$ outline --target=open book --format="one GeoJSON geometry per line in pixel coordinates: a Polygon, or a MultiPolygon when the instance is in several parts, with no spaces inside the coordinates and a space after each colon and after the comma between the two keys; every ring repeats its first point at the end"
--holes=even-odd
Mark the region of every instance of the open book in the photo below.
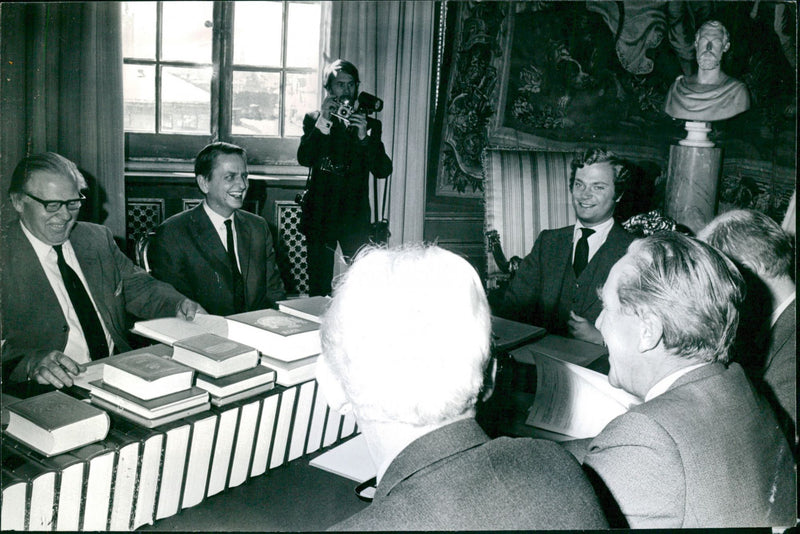
{"type": "Polygon", "coordinates": [[[537,376],[536,396],[526,423],[539,429],[567,436],[574,439],[595,437],[613,418],[624,413],[633,405],[640,404],[641,400],[623,390],[610,386],[607,376],[571,363],[539,353],[535,357],[537,376]]]}

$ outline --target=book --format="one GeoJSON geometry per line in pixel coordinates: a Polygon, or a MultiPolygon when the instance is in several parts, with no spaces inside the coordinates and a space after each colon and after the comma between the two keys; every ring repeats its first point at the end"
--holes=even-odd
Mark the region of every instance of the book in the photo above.
{"type": "Polygon", "coordinates": [[[85,471],[83,517],[81,531],[92,531],[107,530],[111,506],[111,491],[114,474],[114,464],[116,453],[115,449],[102,442],[91,444],[76,450],[72,454],[83,460],[86,465],[85,471]]]}
{"type": "Polygon", "coordinates": [[[27,484],[28,481],[18,476],[4,466],[0,471],[0,484],[2,488],[2,499],[0,499],[0,524],[4,530],[10,531],[13,530],[25,531],[25,519],[27,484]]]}
{"type": "Polygon", "coordinates": [[[139,321],[135,322],[131,331],[140,335],[171,346],[177,341],[207,333],[211,333],[223,337],[227,337],[227,322],[224,317],[210,314],[197,314],[191,322],[181,318],[171,317],[139,321]]]}
{"type": "MultiPolygon", "coordinates": [[[[103,369],[107,358],[95,360],[85,365],[84,370],[80,374],[73,378],[74,387],[89,393],[93,387],[91,382],[103,379],[103,369]]],[[[148,353],[167,358],[171,358],[172,352],[172,347],[160,343],[137,349],[113,356],[111,357],[118,357],[122,355],[148,353]]]]}
{"type": "Polygon", "coordinates": [[[140,399],[149,400],[181,391],[193,387],[194,370],[182,364],[148,352],[138,352],[136,353],[127,353],[105,359],[103,369],[103,382],[107,385],[117,388],[140,399]]]}
{"type": "Polygon", "coordinates": [[[594,437],[613,419],[625,412],[632,406],[641,403],[641,400],[623,390],[610,385],[606,376],[572,363],[538,353],[536,359],[537,381],[536,394],[526,422],[531,426],[577,439],[594,437]]]}
{"type": "Polygon", "coordinates": [[[174,413],[208,402],[209,398],[208,394],[203,388],[193,387],[160,397],[149,400],[142,400],[119,389],[109,385],[100,380],[92,383],[93,388],[90,394],[93,403],[97,398],[145,418],[153,419],[174,413]]]}
{"type": "Polygon", "coordinates": [[[334,447],[310,460],[309,465],[324,470],[360,483],[376,476],[377,469],[367,447],[366,440],[361,433],[354,437],[334,447]]]}
{"type": "Polygon", "coordinates": [[[76,399],[60,391],[53,391],[15,402],[7,406],[9,413],[9,423],[5,432],[45,456],[56,455],[104,439],[110,427],[110,421],[106,413],[88,403],[76,399]]]}
{"type": "Polygon", "coordinates": [[[540,339],[511,351],[511,357],[520,363],[534,364],[536,355],[545,355],[575,364],[583,367],[587,367],[600,358],[608,354],[607,348],[601,345],[556,335],[548,334],[540,339]]]}
{"type": "Polygon", "coordinates": [[[125,419],[136,423],[147,428],[155,428],[191,415],[205,411],[210,408],[210,402],[208,401],[198,405],[183,409],[177,412],[154,418],[147,418],[118,406],[101,398],[96,397],[91,401],[98,406],[125,419]]]}
{"type": "Polygon", "coordinates": [[[314,296],[312,297],[302,297],[294,299],[283,300],[277,302],[279,311],[298,317],[319,323],[322,317],[329,307],[332,300],[330,296],[314,296]]]}
{"type": "Polygon", "coordinates": [[[263,399],[259,423],[255,441],[252,465],[250,473],[251,477],[259,476],[266,472],[268,460],[277,414],[278,402],[280,398],[280,392],[276,389],[263,399]]]}
{"type": "Polygon", "coordinates": [[[109,523],[109,531],[126,531],[131,529],[131,523],[134,507],[134,499],[137,481],[138,462],[140,457],[141,441],[113,427],[104,441],[109,447],[114,447],[117,452],[113,481],[111,511],[109,523]]]}
{"type": "Polygon", "coordinates": [[[314,402],[309,429],[306,447],[306,454],[312,453],[318,450],[321,446],[322,438],[324,431],[328,405],[316,381],[314,381],[316,388],[314,402]]]}
{"type": "Polygon", "coordinates": [[[255,438],[260,406],[260,401],[251,400],[242,405],[236,432],[236,438],[232,458],[228,484],[228,488],[239,486],[246,481],[249,473],[255,438]]]}
{"type": "Polygon", "coordinates": [[[261,359],[261,364],[276,371],[276,383],[282,386],[290,387],[315,378],[316,374],[316,364],[319,354],[291,362],[285,362],[262,354],[261,359]]]}
{"type": "Polygon", "coordinates": [[[209,497],[223,491],[226,487],[230,470],[231,460],[236,428],[240,410],[240,406],[235,405],[219,410],[219,420],[212,458],[207,492],[205,496],[209,497]]]}
{"type": "Polygon", "coordinates": [[[159,519],[172,516],[178,512],[182,493],[185,464],[187,459],[191,426],[185,421],[176,421],[164,429],[165,439],[161,476],[155,518],[159,519]]]}
{"type": "Polygon", "coordinates": [[[196,380],[196,386],[205,390],[214,396],[219,397],[224,397],[268,383],[275,382],[276,374],[274,370],[262,365],[256,365],[256,366],[224,377],[216,378],[202,374],[198,374],[196,380]]]}
{"type": "Polygon", "coordinates": [[[546,332],[544,328],[499,317],[492,316],[491,320],[493,349],[497,351],[508,351],[545,336],[546,332]]]}
{"type": "Polygon", "coordinates": [[[296,398],[298,387],[290,387],[282,392],[280,398],[278,412],[269,465],[270,469],[280,466],[285,462],[287,447],[295,405],[296,398]]]}
{"type": "Polygon", "coordinates": [[[223,407],[238,401],[248,399],[255,396],[272,390],[275,386],[275,382],[273,381],[233,394],[223,397],[217,397],[213,395],[210,396],[210,401],[212,406],[223,407]]]}
{"type": "Polygon", "coordinates": [[[199,504],[205,496],[218,418],[217,414],[213,412],[208,412],[192,416],[186,419],[192,427],[186,473],[185,487],[180,508],[184,509],[199,504]]]}
{"type": "Polygon", "coordinates": [[[184,364],[210,377],[220,378],[252,368],[258,365],[259,359],[258,351],[251,347],[211,333],[207,333],[177,341],[173,345],[173,360],[184,364]]]}
{"type": "Polygon", "coordinates": [[[298,386],[299,390],[297,405],[292,426],[291,437],[287,457],[287,461],[291,461],[303,455],[305,451],[306,440],[308,436],[308,432],[315,390],[316,381],[308,381],[298,386]]]}
{"type": "MultiPolygon", "coordinates": [[[[57,471],[17,451],[3,442],[2,451],[2,463],[4,468],[12,472],[15,476],[27,482],[26,506],[22,508],[26,518],[25,530],[52,530],[53,522],[55,515],[56,491],[56,483],[57,471]]],[[[7,530],[7,525],[3,522],[2,529],[7,530]]]]}
{"type": "Polygon", "coordinates": [[[291,362],[320,353],[319,323],[296,317],[280,311],[271,309],[260,310],[227,316],[228,324],[228,337],[243,344],[254,347],[264,355],[285,362],[291,362]]]}

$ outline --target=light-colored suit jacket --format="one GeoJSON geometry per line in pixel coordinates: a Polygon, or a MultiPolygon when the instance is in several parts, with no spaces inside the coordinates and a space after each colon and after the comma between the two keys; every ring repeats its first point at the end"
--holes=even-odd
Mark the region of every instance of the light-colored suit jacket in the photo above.
{"type": "Polygon", "coordinates": [[[491,441],[472,418],[452,423],[423,436],[410,444],[392,461],[377,487],[373,504],[330,530],[471,530],[592,529],[605,528],[607,524],[591,487],[577,462],[554,443],[541,440],[501,437],[491,441]]]}
{"type": "Polygon", "coordinates": [[[523,260],[505,292],[503,301],[495,314],[503,317],[544,327],[552,334],[568,335],[567,323],[570,309],[593,324],[599,315],[602,307],[596,292],[604,283],[612,266],[626,253],[628,245],[636,238],[615,222],[602,246],[597,251],[580,276],[576,280],[572,266],[572,258],[574,226],[542,231],[538,237],[531,252],[523,260]]]}
{"type": "MultiPolygon", "coordinates": [[[[0,250],[2,261],[2,355],[3,377],[15,381],[27,380],[26,360],[39,353],[65,349],[69,327],[53,290],[31,244],[24,234],[17,219],[3,228],[0,250]]],[[[101,318],[112,338],[117,352],[130,350],[127,335],[128,328],[126,311],[137,317],[146,319],[176,315],[180,303],[185,297],[167,284],[156,280],[134,264],[117,246],[109,229],[100,225],[78,222],[73,229],[69,238],[101,318]]]]}
{"type": "Polygon", "coordinates": [[[786,415],[791,419],[796,431],[797,419],[797,394],[796,385],[797,379],[796,368],[797,360],[796,337],[797,330],[796,317],[796,301],[793,301],[784,311],[773,326],[770,333],[770,344],[763,374],[763,378],[786,415]]]}
{"type": "MultiPolygon", "coordinates": [[[[192,209],[172,216],[159,226],[149,244],[148,257],[153,276],[172,285],[179,291],[200,304],[209,313],[223,316],[235,313],[233,272],[226,251],[203,206],[199,205],[192,209]]],[[[240,268],[244,280],[245,306],[247,311],[273,307],[276,301],[285,298],[284,288],[277,265],[272,236],[265,220],[261,217],[238,209],[234,214],[240,268]]]]}
{"type": "Polygon", "coordinates": [[[584,466],[596,473],[608,489],[632,528],[764,527],[794,524],[796,485],[790,448],[766,400],[757,393],[738,364],[733,363],[726,367],[721,364],[710,364],[691,371],[676,381],[666,392],[614,419],[590,442],[588,452],[583,459],[584,466]]]}

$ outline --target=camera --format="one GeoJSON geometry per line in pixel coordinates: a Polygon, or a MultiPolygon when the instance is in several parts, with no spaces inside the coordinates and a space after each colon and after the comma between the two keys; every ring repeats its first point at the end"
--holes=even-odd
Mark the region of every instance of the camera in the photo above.
{"type": "Polygon", "coordinates": [[[345,126],[349,126],[350,123],[349,118],[354,111],[354,109],[350,99],[348,98],[344,98],[339,101],[337,109],[330,114],[340,120],[345,126]]]}
{"type": "MultiPolygon", "coordinates": [[[[381,111],[383,108],[383,100],[371,94],[362,91],[357,97],[358,108],[357,112],[367,115],[381,111]]],[[[330,114],[337,118],[346,126],[350,125],[349,118],[355,111],[352,101],[348,98],[344,98],[339,101],[337,109],[330,114]]]]}

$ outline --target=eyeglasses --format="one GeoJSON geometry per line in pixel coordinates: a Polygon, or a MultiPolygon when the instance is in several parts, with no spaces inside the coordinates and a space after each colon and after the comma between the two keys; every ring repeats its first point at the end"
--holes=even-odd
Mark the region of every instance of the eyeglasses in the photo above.
{"type": "Polygon", "coordinates": [[[47,212],[52,213],[59,211],[62,206],[66,206],[69,211],[76,211],[80,209],[83,202],[86,198],[85,196],[81,194],[80,198],[61,201],[62,200],[43,200],[27,192],[23,191],[27,196],[41,204],[47,212]]]}

